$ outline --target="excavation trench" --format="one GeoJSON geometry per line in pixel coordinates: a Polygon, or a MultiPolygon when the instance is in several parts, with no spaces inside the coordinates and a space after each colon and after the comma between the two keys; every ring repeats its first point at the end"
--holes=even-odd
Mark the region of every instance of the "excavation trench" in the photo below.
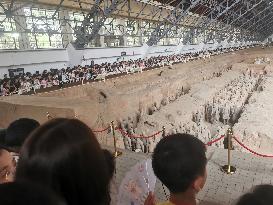
{"type": "MultiPolygon", "coordinates": [[[[194,90],[190,90],[186,93],[179,92],[176,98],[169,99],[168,103],[162,103],[159,108],[155,105],[149,108],[146,116],[139,117],[137,123],[133,122],[134,121],[121,123],[121,127],[130,135],[140,134],[144,136],[153,133],[149,132],[145,132],[145,128],[150,127],[155,132],[153,128],[157,127],[159,131],[162,126],[158,126],[156,120],[159,116],[167,118],[166,125],[166,134],[177,133],[189,133],[201,139],[202,141],[207,142],[215,139],[224,134],[228,127],[233,127],[235,123],[237,123],[241,116],[244,110],[244,107],[247,106],[249,99],[258,89],[263,80],[263,76],[257,77],[246,76],[245,74],[239,74],[238,76],[234,75],[225,82],[221,88],[214,92],[211,102],[210,99],[200,100],[201,103],[194,104],[196,100],[194,90]],[[183,116],[183,111],[180,112],[178,108],[176,112],[178,118],[188,118],[182,122],[176,122],[172,113],[166,112],[166,109],[170,110],[179,107],[179,101],[183,101],[192,103],[195,108],[189,117],[183,116]],[[227,98],[228,103],[233,106],[228,106],[227,103],[218,103],[216,99],[217,96],[223,96],[227,98]],[[241,94],[242,98],[235,99],[232,89],[237,89],[237,95],[241,94]],[[246,86],[245,90],[241,89],[244,83],[246,86]],[[217,108],[218,111],[215,111],[216,104],[219,104],[217,108]],[[214,109],[211,110],[206,109],[208,106],[214,109]],[[227,109],[233,109],[233,111],[227,111],[227,109]],[[226,112],[230,112],[228,118],[226,112]]],[[[124,147],[130,150],[140,152],[152,152],[156,144],[163,137],[160,135],[150,139],[132,138],[120,135],[123,137],[124,147]]],[[[219,142],[214,145],[218,147],[223,147],[223,144],[219,142]]]]}

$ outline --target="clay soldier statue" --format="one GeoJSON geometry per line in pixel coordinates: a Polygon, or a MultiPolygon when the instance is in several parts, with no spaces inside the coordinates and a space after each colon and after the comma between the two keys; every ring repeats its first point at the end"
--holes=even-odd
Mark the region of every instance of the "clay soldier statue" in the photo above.
{"type": "Polygon", "coordinates": [[[135,151],[137,152],[141,152],[142,151],[143,153],[143,145],[142,147],[143,143],[140,138],[136,138],[135,141],[136,139],[136,146],[135,151]]]}
{"type": "Polygon", "coordinates": [[[227,104],[225,104],[225,107],[223,111],[223,116],[224,124],[228,124],[229,114],[227,106],[227,104]]]}
{"type": "Polygon", "coordinates": [[[124,136],[123,139],[125,149],[130,150],[131,150],[130,142],[129,141],[127,136],[124,136]]]}
{"type": "Polygon", "coordinates": [[[144,139],[142,140],[143,142],[143,152],[146,153],[148,152],[148,140],[150,139],[144,139]]]}

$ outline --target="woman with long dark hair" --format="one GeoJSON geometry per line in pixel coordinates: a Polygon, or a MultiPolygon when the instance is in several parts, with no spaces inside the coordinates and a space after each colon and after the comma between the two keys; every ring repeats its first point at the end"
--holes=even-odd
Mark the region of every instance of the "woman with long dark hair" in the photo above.
{"type": "Polygon", "coordinates": [[[26,141],[22,148],[16,172],[16,180],[28,180],[50,188],[66,200],[68,205],[102,205],[109,204],[110,200],[109,193],[109,183],[111,178],[103,152],[95,136],[89,127],[77,119],[66,119],[60,118],[51,120],[34,131],[26,141]]]}

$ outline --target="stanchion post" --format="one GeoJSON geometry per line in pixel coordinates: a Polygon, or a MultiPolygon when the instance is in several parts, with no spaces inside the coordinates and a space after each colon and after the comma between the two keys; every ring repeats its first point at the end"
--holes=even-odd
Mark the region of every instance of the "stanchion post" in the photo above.
{"type": "Polygon", "coordinates": [[[114,145],[114,157],[116,158],[121,155],[122,155],[122,152],[117,150],[116,140],[116,136],[115,131],[114,121],[112,121],[111,124],[112,133],[113,137],[114,145]]]}
{"type": "Polygon", "coordinates": [[[231,151],[233,146],[232,145],[232,141],[233,133],[232,128],[229,128],[227,132],[227,141],[228,157],[228,164],[221,167],[222,171],[228,174],[232,174],[235,173],[236,169],[234,166],[231,166],[231,151]]]}
{"type": "Polygon", "coordinates": [[[166,137],[166,129],[164,125],[162,128],[162,134],[163,138],[166,137]]]}

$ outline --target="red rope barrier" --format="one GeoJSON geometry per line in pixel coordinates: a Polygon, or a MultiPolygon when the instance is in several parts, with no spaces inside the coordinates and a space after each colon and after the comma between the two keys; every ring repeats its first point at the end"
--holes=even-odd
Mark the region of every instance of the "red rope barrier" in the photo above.
{"type": "Polygon", "coordinates": [[[130,138],[140,138],[145,139],[152,138],[158,135],[164,131],[159,131],[156,133],[152,135],[148,136],[141,136],[143,135],[138,136],[136,135],[130,134],[126,132],[120,128],[116,128],[116,130],[118,130],[122,135],[127,136],[130,138]]]}
{"type": "Polygon", "coordinates": [[[93,130],[94,133],[101,133],[110,129],[110,126],[106,128],[101,130],[93,130]]]}
{"type": "Polygon", "coordinates": [[[222,136],[216,139],[205,144],[206,146],[210,146],[215,143],[219,141],[225,137],[225,135],[222,135],[222,136]]]}
{"type": "Polygon", "coordinates": [[[273,158],[273,156],[268,155],[260,154],[252,150],[246,146],[235,137],[234,136],[235,141],[241,146],[245,149],[254,154],[258,156],[263,157],[273,158]]]}
{"type": "MultiPolygon", "coordinates": [[[[126,132],[120,128],[116,127],[115,130],[118,130],[122,135],[127,136],[130,138],[141,138],[145,139],[152,138],[158,135],[163,132],[162,130],[157,132],[152,135],[148,136],[136,135],[130,134],[126,132]]],[[[215,143],[219,141],[226,136],[222,135],[221,137],[207,143],[204,145],[210,146],[215,143]]],[[[106,131],[110,129],[110,126],[106,128],[101,130],[93,130],[94,133],[101,133],[106,131]]]]}

